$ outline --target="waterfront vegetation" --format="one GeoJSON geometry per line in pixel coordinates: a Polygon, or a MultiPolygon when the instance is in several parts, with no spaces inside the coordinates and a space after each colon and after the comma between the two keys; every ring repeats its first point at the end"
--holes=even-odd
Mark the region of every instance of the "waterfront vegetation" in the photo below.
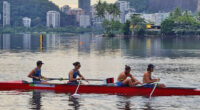
{"type": "Polygon", "coordinates": [[[144,19],[139,16],[141,15],[135,15],[131,16],[131,19],[126,21],[124,25],[123,23],[122,26],[121,33],[122,31],[124,35],[137,35],[141,36],[139,35],[144,35],[147,29],[146,28],[146,23],[144,19]]]}
{"type": "Polygon", "coordinates": [[[99,17],[103,19],[103,21],[102,25],[105,31],[104,32],[105,35],[111,37],[115,36],[115,34],[119,34],[130,35],[134,34],[135,35],[144,35],[144,34],[146,30],[146,24],[145,20],[138,15],[133,15],[130,20],[126,21],[127,22],[123,24],[121,23],[117,20],[115,18],[119,17],[120,13],[120,11],[116,4],[108,4],[106,1],[102,2],[99,0],[98,4],[96,5],[97,15],[99,17]],[[111,15],[111,20],[109,20],[105,19],[105,14],[107,13],[111,15]]]}
{"type": "Polygon", "coordinates": [[[50,32],[57,33],[80,33],[91,32],[93,31],[89,28],[86,28],[71,26],[56,28],[39,27],[28,28],[22,27],[10,27],[8,26],[4,28],[1,27],[0,29],[0,33],[28,33],[26,32],[31,33],[39,33],[43,32],[50,33],[50,32]]]}
{"type": "Polygon", "coordinates": [[[105,31],[104,32],[105,35],[108,36],[114,36],[117,34],[122,34],[126,36],[135,35],[139,36],[150,35],[199,35],[200,33],[200,12],[196,15],[195,15],[190,12],[186,10],[183,12],[178,8],[177,8],[169,14],[171,15],[161,23],[161,29],[154,29],[148,28],[147,30],[147,25],[151,24],[152,25],[154,24],[144,21],[146,20],[142,18],[141,19],[140,14],[135,14],[131,16],[130,20],[128,20],[124,23],[121,23],[114,18],[119,16],[119,13],[115,13],[115,14],[109,12],[118,12],[115,10],[120,10],[116,8],[110,8],[110,11],[108,11],[109,8],[107,7],[112,7],[112,5],[117,5],[115,4],[108,4],[105,2],[102,3],[100,0],[96,7],[98,16],[104,19],[102,25],[105,31]],[[113,18],[111,20],[107,20],[104,15],[107,13],[111,14],[113,18]]]}
{"type": "Polygon", "coordinates": [[[108,36],[112,37],[115,36],[116,33],[119,33],[119,30],[121,26],[121,23],[117,20],[113,19],[116,17],[119,17],[120,13],[120,11],[116,4],[117,3],[112,4],[108,4],[106,1],[102,2],[100,1],[102,0],[99,0],[99,1],[96,6],[95,9],[96,7],[97,12],[97,16],[103,19],[102,25],[105,31],[104,32],[105,35],[108,36]],[[111,15],[111,20],[109,20],[105,19],[105,15],[107,14],[111,15]]]}
{"type": "Polygon", "coordinates": [[[200,34],[200,13],[197,14],[199,15],[194,16],[190,13],[187,10],[182,13],[180,9],[178,8],[177,8],[172,12],[171,12],[169,17],[162,22],[161,27],[161,32],[162,34],[173,35],[171,34],[180,35],[191,34],[195,35],[200,34]]]}

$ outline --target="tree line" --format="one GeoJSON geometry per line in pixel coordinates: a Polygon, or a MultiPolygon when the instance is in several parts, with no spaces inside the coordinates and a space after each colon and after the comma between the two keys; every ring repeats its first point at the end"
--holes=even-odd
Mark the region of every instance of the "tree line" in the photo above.
{"type": "MultiPolygon", "coordinates": [[[[99,0],[98,4],[96,6],[97,13],[98,17],[103,18],[102,25],[103,26],[105,35],[110,36],[115,36],[115,34],[132,35],[144,35],[150,33],[153,33],[153,31],[151,32],[146,27],[148,23],[146,22],[144,18],[141,18],[140,14],[135,14],[131,16],[131,18],[124,23],[121,23],[117,20],[115,18],[120,16],[120,11],[114,2],[114,4],[109,4],[106,2],[102,2],[99,0]],[[111,20],[107,20],[105,17],[106,12],[112,16],[111,20]]],[[[177,35],[194,34],[192,35],[200,34],[200,12],[196,15],[194,15],[190,12],[186,10],[183,12],[178,8],[175,9],[175,10],[171,12],[168,18],[164,20],[161,24],[161,30],[159,34],[168,35],[177,35]]]]}

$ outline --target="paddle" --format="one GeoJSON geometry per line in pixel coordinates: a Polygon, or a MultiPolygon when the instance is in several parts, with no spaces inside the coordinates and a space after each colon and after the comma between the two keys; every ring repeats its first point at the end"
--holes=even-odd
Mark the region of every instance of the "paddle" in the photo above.
{"type": "Polygon", "coordinates": [[[158,84],[159,83],[155,83],[154,87],[151,93],[150,94],[149,99],[150,101],[152,94],[153,96],[153,93],[155,90],[158,84]]]}
{"type": "MultiPolygon", "coordinates": [[[[47,78],[47,80],[61,80],[59,81],[66,80],[70,80],[67,78],[47,78]]],[[[87,79],[85,80],[92,81],[103,81],[105,80],[99,79],[87,79]]]]}
{"type": "Polygon", "coordinates": [[[79,82],[75,92],[72,96],[72,97],[77,98],[81,97],[79,96],[81,95],[77,94],[77,92],[79,88],[81,80],[79,80],[79,82]]]}

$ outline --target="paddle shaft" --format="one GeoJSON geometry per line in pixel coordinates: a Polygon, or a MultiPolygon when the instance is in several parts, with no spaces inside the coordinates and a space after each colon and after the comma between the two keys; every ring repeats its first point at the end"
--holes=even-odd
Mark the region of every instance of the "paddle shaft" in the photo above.
{"type": "MultiPolygon", "coordinates": [[[[70,80],[67,78],[47,78],[47,80],[70,80]]],[[[87,79],[85,80],[92,81],[103,81],[105,80],[99,79],[87,79]]]]}
{"type": "Polygon", "coordinates": [[[153,93],[155,90],[158,84],[159,83],[155,83],[154,87],[151,93],[150,94],[149,99],[150,101],[152,94],[153,96],[153,93]]]}
{"type": "Polygon", "coordinates": [[[78,89],[81,83],[81,80],[79,80],[78,85],[74,94],[77,94],[78,89]]]}

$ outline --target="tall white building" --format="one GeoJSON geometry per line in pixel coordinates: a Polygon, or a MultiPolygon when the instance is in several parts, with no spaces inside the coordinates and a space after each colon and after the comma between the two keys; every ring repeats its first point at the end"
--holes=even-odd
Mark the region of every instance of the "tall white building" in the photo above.
{"type": "Polygon", "coordinates": [[[80,27],[82,27],[86,28],[90,26],[90,16],[88,15],[80,15],[80,27]]]}
{"type": "Polygon", "coordinates": [[[9,3],[6,1],[4,1],[3,4],[3,27],[7,25],[10,25],[10,3],[9,3]]]}
{"type": "Polygon", "coordinates": [[[31,18],[26,17],[25,16],[22,20],[24,27],[31,27],[31,18]]]}
{"type": "Polygon", "coordinates": [[[117,1],[116,3],[118,7],[119,8],[121,13],[120,14],[120,22],[123,23],[125,22],[125,17],[126,13],[129,9],[130,7],[130,3],[126,1],[117,1]]]}
{"type": "Polygon", "coordinates": [[[55,28],[56,27],[60,27],[60,13],[56,11],[48,11],[47,14],[47,27],[51,27],[55,28]]]}

